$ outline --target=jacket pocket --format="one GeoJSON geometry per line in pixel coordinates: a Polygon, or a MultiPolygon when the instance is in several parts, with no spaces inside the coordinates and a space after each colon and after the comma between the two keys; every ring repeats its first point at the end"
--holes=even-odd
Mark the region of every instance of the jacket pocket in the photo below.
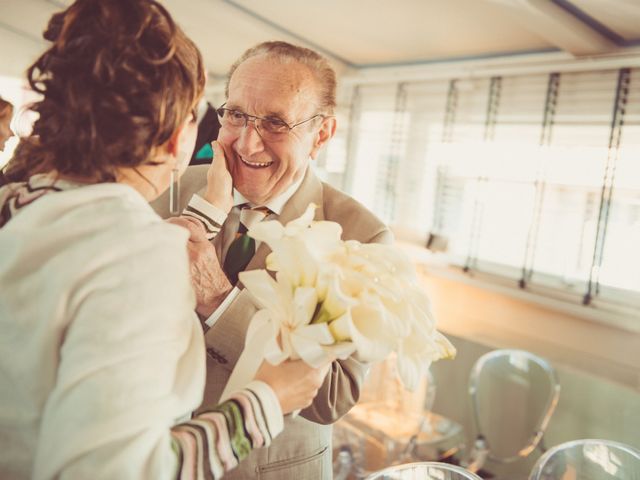
{"type": "Polygon", "coordinates": [[[299,457],[275,462],[260,466],[258,470],[260,480],[294,479],[297,480],[320,480],[329,479],[333,476],[325,464],[329,450],[329,446],[324,446],[307,456],[299,457]]]}

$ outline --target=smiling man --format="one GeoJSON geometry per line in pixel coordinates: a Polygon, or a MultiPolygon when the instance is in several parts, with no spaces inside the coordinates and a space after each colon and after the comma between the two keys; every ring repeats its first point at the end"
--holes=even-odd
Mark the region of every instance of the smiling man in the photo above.
{"type": "MultiPolygon", "coordinates": [[[[314,51],[282,42],[266,42],[249,50],[231,67],[226,92],[227,102],[217,110],[221,126],[212,167],[192,166],[183,177],[182,196],[187,199],[194,191],[202,193],[192,197],[182,219],[200,220],[208,233],[199,233],[193,228],[190,253],[200,315],[206,330],[207,354],[207,375],[205,404],[217,401],[243,348],[247,326],[257,309],[250,295],[237,280],[238,271],[264,268],[269,248],[265,245],[256,245],[243,234],[255,221],[278,219],[282,224],[300,216],[312,201],[318,206],[315,219],[335,221],[343,226],[343,239],[354,239],[363,242],[391,242],[392,235],[385,225],[355,200],[319,180],[309,164],[334,134],[336,127],[334,115],[336,82],[335,74],[325,59],[314,51]]],[[[229,474],[229,478],[296,479],[332,479],[331,456],[331,425],[356,403],[366,367],[354,358],[334,362],[315,401],[296,418],[289,418],[285,423],[285,430],[268,449],[255,450],[237,469],[229,474]]]]}

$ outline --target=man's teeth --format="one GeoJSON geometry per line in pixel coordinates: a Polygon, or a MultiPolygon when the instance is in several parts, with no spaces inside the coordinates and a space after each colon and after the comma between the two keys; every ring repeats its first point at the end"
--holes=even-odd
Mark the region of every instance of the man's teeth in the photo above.
{"type": "Polygon", "coordinates": [[[256,162],[249,162],[241,158],[241,161],[247,165],[253,167],[265,167],[270,166],[273,162],[260,163],[256,162]]]}

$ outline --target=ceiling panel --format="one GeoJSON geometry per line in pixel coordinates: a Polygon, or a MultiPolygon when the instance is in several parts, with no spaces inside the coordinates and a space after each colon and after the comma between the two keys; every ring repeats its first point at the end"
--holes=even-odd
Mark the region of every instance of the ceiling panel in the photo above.
{"type": "Polygon", "coordinates": [[[42,38],[42,34],[52,14],[61,9],[57,5],[45,0],[0,0],[0,26],[12,28],[37,41],[44,45],[45,41],[42,38]]]}
{"type": "Polygon", "coordinates": [[[26,70],[37,58],[43,52],[43,46],[32,41],[28,41],[21,35],[9,30],[0,27],[0,46],[5,45],[11,45],[11,48],[4,48],[0,47],[0,76],[17,77],[25,77],[26,70]]]}
{"type": "Polygon", "coordinates": [[[475,56],[508,52],[546,49],[554,46],[540,37],[522,28],[501,6],[482,0],[397,0],[390,2],[363,0],[326,0],[322,2],[292,2],[288,0],[227,0],[228,4],[237,6],[281,27],[301,38],[357,65],[406,63],[445,58],[475,56]]]}
{"type": "Polygon", "coordinates": [[[570,3],[585,13],[628,42],[635,41],[640,41],[640,0],[571,0],[570,3]]]}
{"type": "Polygon", "coordinates": [[[58,9],[54,6],[41,0],[0,0],[0,59],[0,75],[16,77],[23,77],[26,70],[44,50],[46,43],[42,37],[42,33],[52,13],[58,9]]]}
{"type": "MultiPolygon", "coordinates": [[[[521,18],[503,4],[516,0],[405,0],[383,1],[361,0],[326,0],[319,2],[279,0],[160,0],[201,49],[213,83],[220,83],[232,62],[248,48],[262,41],[279,39],[308,46],[325,53],[339,72],[351,67],[418,63],[427,61],[545,50],[555,46],[528,29],[525,8],[521,18]]],[[[73,0],[0,0],[0,73],[13,75],[24,70],[46,46],[40,35],[52,13],[69,4],[73,0]]],[[[640,0],[553,0],[557,2],[571,2],[626,39],[640,39],[640,0]]]]}
{"type": "MultiPolygon", "coordinates": [[[[257,22],[251,17],[239,14],[236,9],[220,1],[212,0],[164,0],[163,3],[175,19],[200,48],[202,52],[209,71],[213,77],[224,76],[233,62],[248,48],[263,41],[273,38],[276,34],[273,28],[257,22]]],[[[289,36],[286,40],[293,41],[289,36]]]]}

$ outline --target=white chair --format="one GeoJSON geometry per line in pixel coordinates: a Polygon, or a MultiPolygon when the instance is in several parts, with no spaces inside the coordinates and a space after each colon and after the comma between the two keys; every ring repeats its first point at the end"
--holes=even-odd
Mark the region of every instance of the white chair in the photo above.
{"type": "Polygon", "coordinates": [[[434,462],[417,462],[391,467],[375,473],[369,476],[366,480],[483,480],[475,474],[460,467],[444,463],[434,462]]]}
{"type": "Polygon", "coordinates": [[[542,438],[559,398],[560,387],[555,370],[547,361],[529,352],[521,350],[495,350],[484,355],[477,360],[470,375],[469,384],[469,394],[471,399],[474,423],[478,434],[469,458],[464,464],[467,469],[478,472],[487,459],[500,463],[510,463],[527,456],[539,446],[543,452],[542,438]]]}
{"type": "Polygon", "coordinates": [[[530,480],[640,480],[640,450],[622,443],[606,440],[584,439],[563,443],[547,451],[536,463],[528,479],[530,480]]]}

